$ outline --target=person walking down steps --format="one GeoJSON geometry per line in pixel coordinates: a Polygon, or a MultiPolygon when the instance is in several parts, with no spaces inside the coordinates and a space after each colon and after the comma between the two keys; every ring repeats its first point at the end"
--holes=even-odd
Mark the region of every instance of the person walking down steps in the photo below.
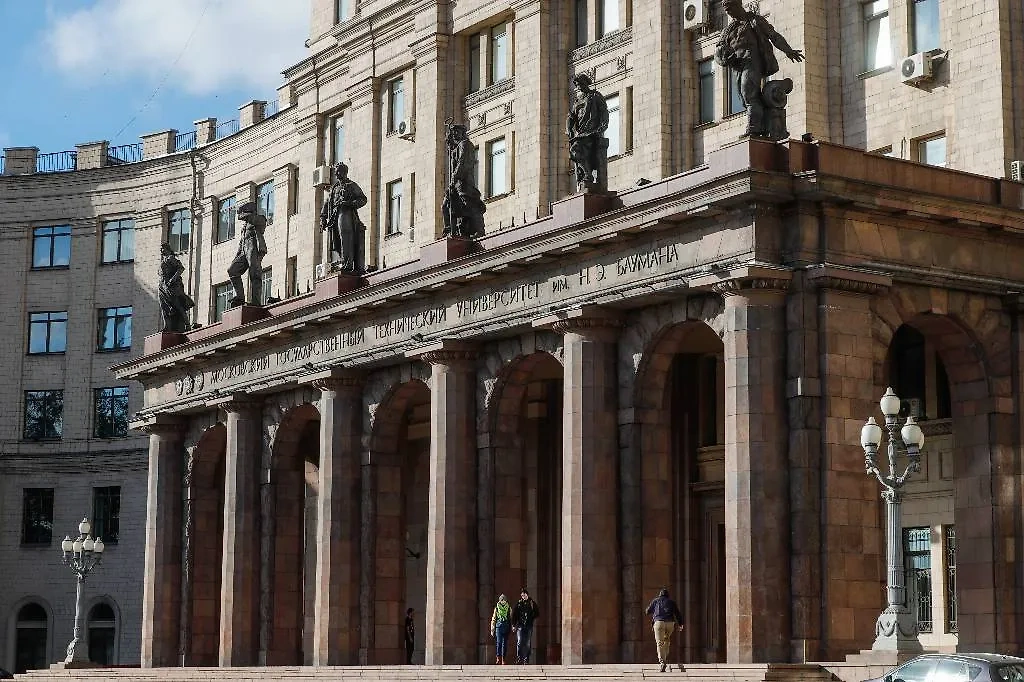
{"type": "Polygon", "coordinates": [[[505,594],[500,594],[493,612],[490,624],[490,634],[495,640],[496,659],[495,664],[502,665],[506,664],[506,653],[508,637],[511,624],[511,606],[508,601],[505,594]]]}
{"type": "Polygon", "coordinates": [[[531,653],[531,642],[534,623],[539,615],[539,609],[536,602],[529,595],[526,588],[521,588],[521,596],[512,613],[512,627],[516,632],[517,654],[517,664],[528,665],[531,653]]]}
{"type": "Polygon", "coordinates": [[[676,629],[682,630],[683,626],[682,617],[677,605],[669,596],[668,590],[663,588],[655,599],[648,606],[646,612],[652,618],[658,658],[661,672],[666,672],[668,664],[672,636],[676,629]]]}

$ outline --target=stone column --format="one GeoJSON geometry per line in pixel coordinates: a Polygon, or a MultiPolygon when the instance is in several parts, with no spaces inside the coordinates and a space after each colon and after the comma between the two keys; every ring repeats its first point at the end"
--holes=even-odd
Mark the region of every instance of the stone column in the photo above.
{"type": "Polygon", "coordinates": [[[621,568],[618,526],[618,450],[616,347],[621,322],[612,311],[588,308],[537,320],[534,326],[550,326],[564,337],[562,549],[562,619],[561,652],[563,665],[617,662],[620,657],[621,605],[621,568]]]}
{"type": "Polygon", "coordinates": [[[789,490],[786,413],[784,400],[786,341],[785,307],[788,278],[766,278],[738,278],[717,283],[713,288],[725,297],[725,332],[724,336],[726,461],[725,466],[727,661],[731,663],[763,663],[789,660],[791,611],[789,567],[789,490]]]}
{"type": "Polygon", "coordinates": [[[304,380],[321,390],[320,413],[320,458],[317,532],[314,622],[312,665],[352,665],[357,663],[360,641],[359,598],[361,553],[360,532],[360,442],[362,430],[361,407],[362,376],[350,370],[331,369],[304,380]]]}
{"type": "Polygon", "coordinates": [[[211,402],[227,413],[226,455],[225,460],[224,534],[221,593],[221,618],[219,666],[224,667],[253,665],[257,662],[259,626],[259,541],[258,476],[261,448],[261,401],[241,394],[211,402]]]}
{"type": "Polygon", "coordinates": [[[179,421],[163,415],[158,415],[145,424],[132,426],[149,434],[149,462],[145,540],[141,665],[145,668],[173,666],[177,664],[180,622],[181,576],[182,471],[183,459],[182,441],[183,429],[179,421]]]}
{"type": "Polygon", "coordinates": [[[476,475],[475,368],[476,350],[466,345],[442,341],[413,352],[431,366],[431,425],[426,614],[425,619],[425,661],[427,665],[477,663],[476,652],[479,629],[477,619],[476,475]]]}

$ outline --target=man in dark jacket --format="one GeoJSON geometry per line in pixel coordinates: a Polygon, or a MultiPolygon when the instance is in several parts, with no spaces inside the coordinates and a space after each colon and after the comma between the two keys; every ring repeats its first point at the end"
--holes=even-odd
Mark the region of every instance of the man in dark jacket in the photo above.
{"type": "Polygon", "coordinates": [[[653,626],[661,672],[665,672],[667,668],[672,635],[677,626],[681,631],[683,627],[682,616],[675,602],[669,596],[668,590],[663,588],[647,608],[646,613],[652,618],[653,626]]]}
{"type": "Polygon", "coordinates": [[[516,632],[517,652],[517,664],[528,665],[531,652],[531,641],[534,622],[539,615],[539,610],[537,604],[529,595],[526,588],[521,588],[521,597],[515,606],[512,613],[512,628],[516,632]]]}

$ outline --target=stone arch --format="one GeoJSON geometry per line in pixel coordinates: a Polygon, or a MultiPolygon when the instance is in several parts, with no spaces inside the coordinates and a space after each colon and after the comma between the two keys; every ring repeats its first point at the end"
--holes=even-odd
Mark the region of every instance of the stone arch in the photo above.
{"type": "Polygon", "coordinates": [[[120,660],[121,617],[119,608],[115,600],[109,595],[101,595],[91,599],[84,610],[85,618],[84,625],[87,649],[90,661],[104,665],[117,665],[120,660]]]}
{"type": "Polygon", "coordinates": [[[959,600],[958,627],[958,650],[1014,652],[1022,632],[1014,614],[1016,582],[1014,552],[1006,549],[1015,537],[1015,515],[1021,493],[1013,475],[1015,430],[1012,396],[1009,323],[999,298],[964,292],[950,292],[926,287],[902,286],[892,290],[889,297],[874,304],[874,367],[876,390],[880,396],[887,384],[888,352],[897,330],[905,323],[920,332],[935,349],[949,377],[952,408],[954,507],[957,540],[958,592],[972,597],[959,600]]]}
{"type": "Polygon", "coordinates": [[[313,390],[298,389],[279,396],[278,401],[264,406],[264,435],[265,449],[264,474],[261,478],[260,495],[262,551],[271,559],[261,564],[260,633],[260,659],[266,666],[311,664],[315,569],[316,497],[319,489],[320,437],[320,416],[313,390]]]}
{"type": "Polygon", "coordinates": [[[24,646],[29,643],[19,636],[18,625],[22,615],[22,609],[27,606],[36,605],[40,607],[45,614],[45,620],[38,621],[34,619],[30,622],[43,624],[37,629],[45,629],[45,635],[37,638],[33,638],[32,646],[35,650],[35,657],[42,660],[44,668],[54,659],[53,616],[53,609],[47,600],[38,595],[28,595],[15,602],[9,611],[7,627],[8,636],[7,649],[7,658],[11,663],[11,671],[16,673],[26,672],[22,665],[28,658],[24,646]]]}
{"type": "Polygon", "coordinates": [[[185,574],[183,584],[183,630],[182,653],[184,666],[216,666],[219,660],[220,626],[224,517],[225,465],[227,428],[214,417],[204,420],[189,433],[185,451],[186,461],[184,487],[185,541],[183,547],[185,574]]]}
{"type": "MultiPolygon", "coordinates": [[[[429,467],[429,386],[421,373],[408,368],[396,374],[405,381],[389,386],[382,392],[379,378],[364,398],[370,405],[370,430],[367,442],[363,483],[367,491],[371,531],[366,537],[363,549],[371,564],[363,571],[368,580],[362,619],[367,632],[361,644],[366,653],[363,657],[370,664],[397,664],[405,661],[402,625],[408,603],[422,615],[425,611],[426,595],[426,553],[427,499],[429,467]]],[[[422,647],[423,638],[419,637],[416,646],[422,647]]]]}

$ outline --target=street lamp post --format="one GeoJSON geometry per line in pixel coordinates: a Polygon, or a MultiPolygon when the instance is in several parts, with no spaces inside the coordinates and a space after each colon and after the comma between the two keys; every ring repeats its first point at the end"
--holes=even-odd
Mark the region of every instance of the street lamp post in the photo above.
{"type": "Polygon", "coordinates": [[[63,555],[63,564],[71,568],[77,579],[74,628],[73,637],[67,648],[64,666],[88,663],[88,656],[81,645],[81,608],[83,585],[87,577],[101,562],[104,549],[104,544],[101,538],[93,539],[90,534],[91,525],[86,517],[79,525],[79,537],[73,541],[68,536],[61,544],[63,555]]]}
{"type": "Polygon", "coordinates": [[[904,653],[916,653],[922,650],[917,634],[916,616],[907,606],[903,561],[901,508],[904,484],[911,475],[920,471],[921,451],[924,441],[924,434],[912,416],[908,416],[901,430],[898,419],[901,402],[890,386],[880,401],[880,407],[885,419],[887,435],[888,473],[884,474],[879,470],[878,451],[882,436],[882,429],[871,416],[861,430],[861,443],[865,453],[866,474],[875,476],[882,487],[882,497],[886,505],[887,606],[876,620],[876,637],[871,650],[904,653]],[[908,463],[900,474],[897,457],[905,447],[908,463]],[[902,447],[896,440],[902,441],[902,447]]]}

